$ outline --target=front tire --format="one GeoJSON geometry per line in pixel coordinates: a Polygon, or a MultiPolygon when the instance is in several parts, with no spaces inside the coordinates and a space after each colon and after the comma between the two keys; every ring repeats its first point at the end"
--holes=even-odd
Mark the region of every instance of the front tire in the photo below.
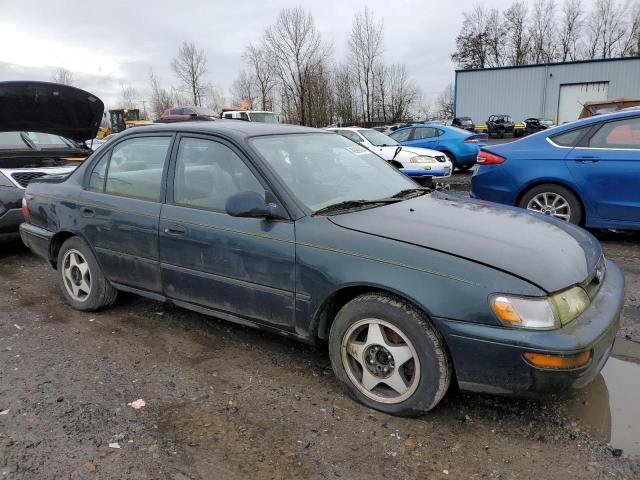
{"type": "Polygon", "coordinates": [[[103,274],[89,246],[80,237],[71,237],[63,243],[58,254],[57,263],[61,288],[66,300],[73,308],[83,311],[91,311],[110,306],[116,299],[117,291],[109,282],[103,274]]]}
{"type": "Polygon", "coordinates": [[[561,220],[570,222],[574,224],[580,224],[583,217],[583,209],[579,199],[574,193],[567,188],[560,185],[552,184],[543,184],[535,187],[526,192],[520,201],[518,205],[522,208],[555,217],[561,220]]]}
{"type": "Polygon", "coordinates": [[[427,316],[409,303],[392,295],[380,293],[368,293],[357,297],[348,303],[339,311],[331,328],[329,342],[329,351],[333,370],[336,376],[346,387],[351,396],[367,406],[393,415],[412,416],[422,415],[436,406],[448,389],[451,380],[452,370],[442,337],[432,325],[427,316]]]}

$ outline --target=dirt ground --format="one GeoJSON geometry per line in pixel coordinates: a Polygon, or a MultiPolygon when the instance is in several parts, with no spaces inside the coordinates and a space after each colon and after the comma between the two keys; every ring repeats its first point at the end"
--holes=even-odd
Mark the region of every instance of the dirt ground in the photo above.
{"type": "MultiPolygon", "coordinates": [[[[112,310],[87,314],[70,309],[58,289],[56,273],[19,244],[0,245],[0,479],[279,479],[284,478],[329,479],[391,478],[452,479],[486,478],[503,479],[640,479],[640,458],[606,440],[612,438],[613,409],[592,400],[593,391],[569,400],[538,402],[460,393],[453,388],[434,412],[417,419],[394,418],[366,408],[349,399],[332,375],[326,350],[122,293],[112,310]],[[583,422],[575,415],[576,405],[583,410],[596,406],[583,422]],[[136,410],[127,403],[144,398],[146,406],[136,410]],[[604,431],[593,436],[594,414],[604,431]]],[[[607,256],[619,262],[627,277],[627,300],[620,342],[628,347],[625,359],[640,363],[636,348],[640,335],[640,236],[609,233],[601,235],[607,256]]],[[[640,418],[629,418],[625,427],[634,429],[640,418]]],[[[456,175],[453,182],[468,183],[468,176],[456,175]]],[[[597,390],[605,383],[601,375],[594,383],[597,390]]],[[[638,385],[640,377],[627,380],[638,385]]]]}

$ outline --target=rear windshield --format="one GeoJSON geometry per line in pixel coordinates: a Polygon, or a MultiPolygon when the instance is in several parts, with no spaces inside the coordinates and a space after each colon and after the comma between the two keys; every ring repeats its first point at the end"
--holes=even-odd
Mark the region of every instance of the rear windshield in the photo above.
{"type": "Polygon", "coordinates": [[[60,136],[46,133],[32,132],[0,132],[0,149],[11,149],[15,150],[30,149],[34,150],[53,149],[74,149],[79,147],[75,142],[60,136]]]}

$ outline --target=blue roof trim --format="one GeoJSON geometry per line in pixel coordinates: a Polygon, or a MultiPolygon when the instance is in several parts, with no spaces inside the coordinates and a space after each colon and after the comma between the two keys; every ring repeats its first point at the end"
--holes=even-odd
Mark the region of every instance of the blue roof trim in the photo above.
{"type": "Polygon", "coordinates": [[[496,67],[481,68],[459,69],[455,70],[456,74],[459,72],[479,72],[497,70],[504,70],[528,68],[537,68],[551,66],[557,66],[581,64],[611,62],[631,60],[640,60],[640,56],[632,56],[628,57],[621,57],[601,59],[584,60],[564,62],[559,62],[523,65],[512,66],[496,67]]]}

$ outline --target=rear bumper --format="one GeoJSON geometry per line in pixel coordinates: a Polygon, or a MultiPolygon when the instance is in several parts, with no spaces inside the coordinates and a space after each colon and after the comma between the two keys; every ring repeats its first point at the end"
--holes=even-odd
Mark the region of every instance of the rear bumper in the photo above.
{"type": "Polygon", "coordinates": [[[454,363],[456,375],[460,388],[466,390],[491,393],[525,395],[556,394],[584,387],[596,377],[608,359],[620,324],[620,316],[624,298],[624,276],[614,263],[607,261],[607,272],[603,285],[587,311],[568,325],[554,331],[537,331],[513,329],[434,318],[434,322],[445,338],[454,363]],[[543,369],[532,366],[524,359],[523,354],[529,352],[563,355],[577,354],[586,351],[592,351],[591,359],[586,366],[570,370],[559,370],[543,369]]]}
{"type": "Polygon", "coordinates": [[[53,236],[53,232],[32,225],[27,223],[21,223],[19,227],[20,236],[24,244],[35,254],[48,261],[50,260],[49,247],[51,239],[53,236]]]}

